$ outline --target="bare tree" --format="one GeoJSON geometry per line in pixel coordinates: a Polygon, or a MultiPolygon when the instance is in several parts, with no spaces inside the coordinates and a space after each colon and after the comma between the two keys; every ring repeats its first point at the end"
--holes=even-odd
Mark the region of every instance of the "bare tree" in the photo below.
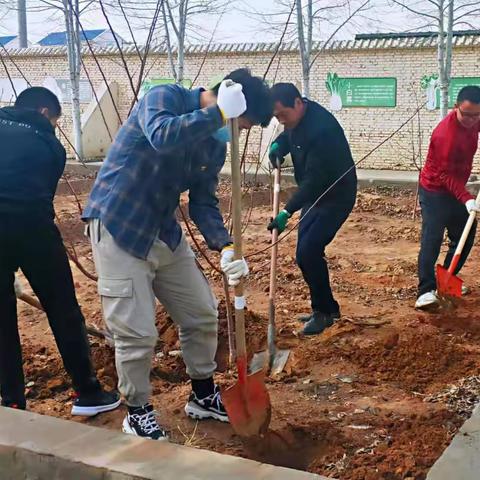
{"type": "Polygon", "coordinates": [[[80,103],[80,85],[81,63],[81,39],[79,19],[80,15],[79,0],[62,0],[64,9],[63,12],[65,17],[67,54],[69,67],[71,90],[72,117],[73,121],[74,143],[77,160],[83,159],[83,150],[80,103]]]}
{"type": "Polygon", "coordinates": [[[474,24],[478,24],[480,16],[480,4],[478,1],[466,0],[421,0],[414,2],[403,0],[391,0],[391,3],[400,7],[408,12],[419,21],[418,29],[435,28],[435,33],[437,37],[438,83],[440,94],[440,113],[442,118],[446,116],[448,112],[448,93],[451,80],[453,35],[455,28],[475,28],[474,24]]]}
{"type": "Polygon", "coordinates": [[[188,36],[198,39],[206,39],[205,30],[201,27],[202,19],[205,15],[221,14],[226,4],[226,0],[164,0],[162,6],[162,10],[165,33],[165,42],[167,49],[170,67],[175,81],[180,83],[184,80],[185,58],[185,49],[187,37],[188,36]],[[176,62],[173,60],[176,55],[176,62]],[[175,42],[171,41],[174,37],[175,42]]]}
{"type": "Polygon", "coordinates": [[[370,8],[370,0],[277,0],[276,9],[268,12],[249,8],[245,13],[256,18],[262,27],[266,26],[271,30],[281,32],[285,26],[288,27],[287,40],[297,40],[302,68],[302,89],[305,96],[310,95],[310,78],[312,67],[318,58],[318,54],[312,58],[316,40],[323,40],[323,48],[346,26],[358,28],[359,22],[366,25],[371,20],[367,14],[370,8]],[[291,17],[295,20],[290,25],[285,25],[291,17]]]}

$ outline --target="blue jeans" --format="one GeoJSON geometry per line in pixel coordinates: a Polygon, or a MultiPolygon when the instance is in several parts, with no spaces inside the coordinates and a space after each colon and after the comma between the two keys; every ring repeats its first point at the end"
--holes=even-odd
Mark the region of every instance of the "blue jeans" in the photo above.
{"type": "MultiPolygon", "coordinates": [[[[468,214],[465,205],[449,194],[428,191],[420,187],[419,194],[422,216],[421,246],[418,261],[418,269],[419,283],[418,292],[419,296],[429,291],[436,290],[435,265],[438,260],[446,229],[449,241],[449,249],[445,258],[443,266],[448,269],[468,218],[468,214]]],[[[468,237],[458,264],[454,274],[458,274],[465,262],[473,245],[476,231],[476,222],[475,222],[468,237]]]]}
{"type": "MultiPolygon", "coordinates": [[[[339,313],[339,305],[333,295],[330,284],[328,267],[325,257],[325,248],[334,238],[336,234],[348,217],[352,210],[355,202],[355,195],[348,201],[340,203],[334,202],[329,202],[313,208],[300,223],[299,228],[296,258],[304,278],[310,289],[312,311],[330,314],[339,313]]],[[[302,216],[308,208],[307,207],[302,210],[302,216]]]]}

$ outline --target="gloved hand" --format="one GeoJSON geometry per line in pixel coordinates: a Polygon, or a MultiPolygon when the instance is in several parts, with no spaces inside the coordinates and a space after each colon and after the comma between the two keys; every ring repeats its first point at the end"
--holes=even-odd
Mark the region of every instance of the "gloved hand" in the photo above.
{"type": "Polygon", "coordinates": [[[221,112],[224,120],[240,117],[246,110],[247,108],[246,100],[242,90],[243,88],[241,84],[235,83],[229,80],[223,80],[219,88],[217,98],[217,105],[221,112]]]}
{"type": "Polygon", "coordinates": [[[479,213],[480,209],[475,200],[473,199],[469,199],[465,204],[467,211],[469,214],[474,211],[479,213]]]}
{"type": "Polygon", "coordinates": [[[277,168],[277,162],[279,161],[281,166],[284,163],[285,159],[280,153],[280,145],[275,142],[271,144],[269,151],[269,159],[271,163],[273,168],[277,168]]]}
{"type": "Polygon", "coordinates": [[[234,260],[234,249],[233,245],[228,245],[222,249],[221,256],[221,262],[220,260],[221,270],[226,274],[229,286],[235,286],[239,284],[242,277],[246,277],[249,273],[249,269],[247,263],[243,258],[239,260],[234,260]]]}
{"type": "Polygon", "coordinates": [[[285,229],[287,225],[288,221],[291,216],[291,215],[288,211],[284,210],[282,210],[271,222],[268,226],[267,229],[270,231],[274,231],[272,230],[277,229],[279,234],[281,234],[285,229]]]}

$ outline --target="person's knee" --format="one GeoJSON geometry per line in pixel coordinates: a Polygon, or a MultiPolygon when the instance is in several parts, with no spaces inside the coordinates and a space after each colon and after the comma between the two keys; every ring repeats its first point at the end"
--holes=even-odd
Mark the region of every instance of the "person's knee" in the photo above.
{"type": "Polygon", "coordinates": [[[114,343],[117,354],[128,353],[129,359],[142,358],[147,353],[151,352],[155,348],[158,337],[154,335],[137,337],[139,336],[124,336],[114,335],[114,343]]]}
{"type": "Polygon", "coordinates": [[[301,269],[308,268],[308,265],[312,264],[313,259],[319,258],[323,258],[325,255],[325,246],[321,239],[307,238],[303,238],[298,244],[296,253],[296,257],[297,263],[301,269]]]}

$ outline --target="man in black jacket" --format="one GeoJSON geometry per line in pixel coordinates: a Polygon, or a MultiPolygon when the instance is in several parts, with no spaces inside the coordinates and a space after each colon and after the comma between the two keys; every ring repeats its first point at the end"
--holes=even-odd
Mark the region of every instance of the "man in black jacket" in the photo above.
{"type": "Polygon", "coordinates": [[[71,270],[61,236],[54,222],[53,200],[58,182],[64,170],[66,159],[65,150],[55,135],[55,126],[61,114],[61,106],[56,96],[46,88],[33,87],[21,92],[13,106],[0,109],[0,143],[2,150],[0,157],[0,385],[1,405],[14,408],[25,409],[26,405],[24,376],[22,366],[22,354],[17,322],[16,299],[14,285],[15,272],[20,267],[45,310],[65,367],[72,379],[77,395],[72,408],[72,414],[90,416],[117,408],[120,403],[118,394],[103,391],[93,370],[84,319],[76,298],[71,270]]]}
{"type": "Polygon", "coordinates": [[[269,230],[278,229],[279,233],[285,230],[288,220],[296,211],[301,210],[297,249],[297,262],[310,289],[313,314],[299,319],[305,323],[304,335],[313,335],[321,333],[340,316],[339,306],[333,296],[330,285],[328,268],[325,258],[325,248],[334,238],[336,234],[351,212],[356,201],[357,181],[355,168],[348,142],[342,128],[333,115],[317,103],[301,97],[300,91],[291,83],[278,83],[271,89],[275,106],[275,116],[286,129],[271,145],[269,156],[274,168],[283,162],[286,155],[290,153],[293,161],[295,177],[298,187],[282,211],[268,226],[269,230]]]}

